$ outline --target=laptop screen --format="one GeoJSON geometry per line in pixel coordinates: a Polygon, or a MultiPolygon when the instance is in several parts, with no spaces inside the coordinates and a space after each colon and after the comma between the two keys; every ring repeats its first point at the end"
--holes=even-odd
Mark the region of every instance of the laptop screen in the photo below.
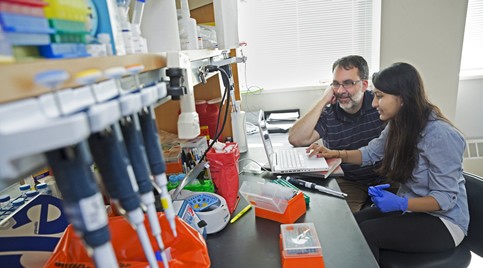
{"type": "Polygon", "coordinates": [[[263,110],[260,110],[259,115],[258,121],[259,129],[262,140],[267,156],[270,165],[272,168],[272,161],[273,149],[272,144],[270,139],[267,125],[264,117],[264,113],[263,110]]]}

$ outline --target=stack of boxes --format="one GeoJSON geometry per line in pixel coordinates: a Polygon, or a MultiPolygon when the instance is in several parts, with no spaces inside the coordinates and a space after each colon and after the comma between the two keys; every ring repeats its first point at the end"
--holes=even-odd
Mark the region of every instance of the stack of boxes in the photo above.
{"type": "Polygon", "coordinates": [[[3,39],[0,34],[0,58],[6,57],[7,61],[13,56],[17,59],[25,59],[42,57],[49,58],[62,58],[83,57],[88,56],[86,49],[86,35],[88,34],[86,24],[89,12],[85,0],[0,0],[0,24],[3,31],[3,39]]]}
{"type": "Polygon", "coordinates": [[[49,4],[44,7],[45,16],[48,20],[49,24],[55,31],[51,36],[51,44],[42,46],[39,48],[41,55],[47,58],[63,58],[84,57],[89,56],[86,50],[86,35],[88,34],[86,24],[89,12],[85,0],[44,0],[49,4]]]}

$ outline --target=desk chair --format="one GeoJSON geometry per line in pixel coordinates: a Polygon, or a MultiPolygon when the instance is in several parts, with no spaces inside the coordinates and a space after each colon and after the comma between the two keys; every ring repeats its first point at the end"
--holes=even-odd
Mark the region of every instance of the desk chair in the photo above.
{"type": "Polygon", "coordinates": [[[464,176],[466,180],[466,187],[468,198],[470,221],[468,235],[459,246],[454,249],[448,251],[435,253],[406,253],[386,250],[380,251],[380,264],[381,268],[414,268],[418,267],[431,268],[453,268],[468,267],[471,260],[471,251],[483,258],[483,178],[469,173],[464,172],[464,176]]]}

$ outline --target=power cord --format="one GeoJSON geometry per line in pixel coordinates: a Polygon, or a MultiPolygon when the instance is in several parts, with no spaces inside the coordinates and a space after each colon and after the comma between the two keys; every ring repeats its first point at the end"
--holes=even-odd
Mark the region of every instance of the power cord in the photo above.
{"type": "Polygon", "coordinates": [[[259,132],[259,128],[254,124],[250,122],[246,122],[246,131],[247,135],[251,135],[259,132]]]}
{"type": "Polygon", "coordinates": [[[263,165],[256,161],[252,159],[248,158],[244,158],[242,159],[238,160],[239,166],[241,162],[247,161],[251,161],[252,163],[245,166],[244,167],[239,173],[240,174],[243,172],[251,173],[255,174],[259,174],[263,172],[264,171],[271,171],[267,169],[263,166],[263,165]],[[250,165],[254,163],[257,166],[250,165]]]}

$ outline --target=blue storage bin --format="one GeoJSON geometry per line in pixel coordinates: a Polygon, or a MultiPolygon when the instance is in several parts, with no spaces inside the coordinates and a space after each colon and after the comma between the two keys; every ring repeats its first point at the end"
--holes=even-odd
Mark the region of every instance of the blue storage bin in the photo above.
{"type": "Polygon", "coordinates": [[[48,58],[69,58],[88,57],[89,55],[87,52],[85,44],[61,43],[52,43],[54,44],[40,46],[39,51],[42,56],[48,58]]]}
{"type": "Polygon", "coordinates": [[[6,33],[4,33],[11,45],[18,46],[28,46],[45,45],[50,44],[50,35],[48,34],[25,33],[24,33],[4,32],[6,33]]]}
{"type": "Polygon", "coordinates": [[[5,32],[30,33],[41,33],[48,34],[56,32],[54,29],[50,28],[48,20],[45,18],[14,14],[10,13],[0,12],[0,23],[2,27],[5,32]]]}

